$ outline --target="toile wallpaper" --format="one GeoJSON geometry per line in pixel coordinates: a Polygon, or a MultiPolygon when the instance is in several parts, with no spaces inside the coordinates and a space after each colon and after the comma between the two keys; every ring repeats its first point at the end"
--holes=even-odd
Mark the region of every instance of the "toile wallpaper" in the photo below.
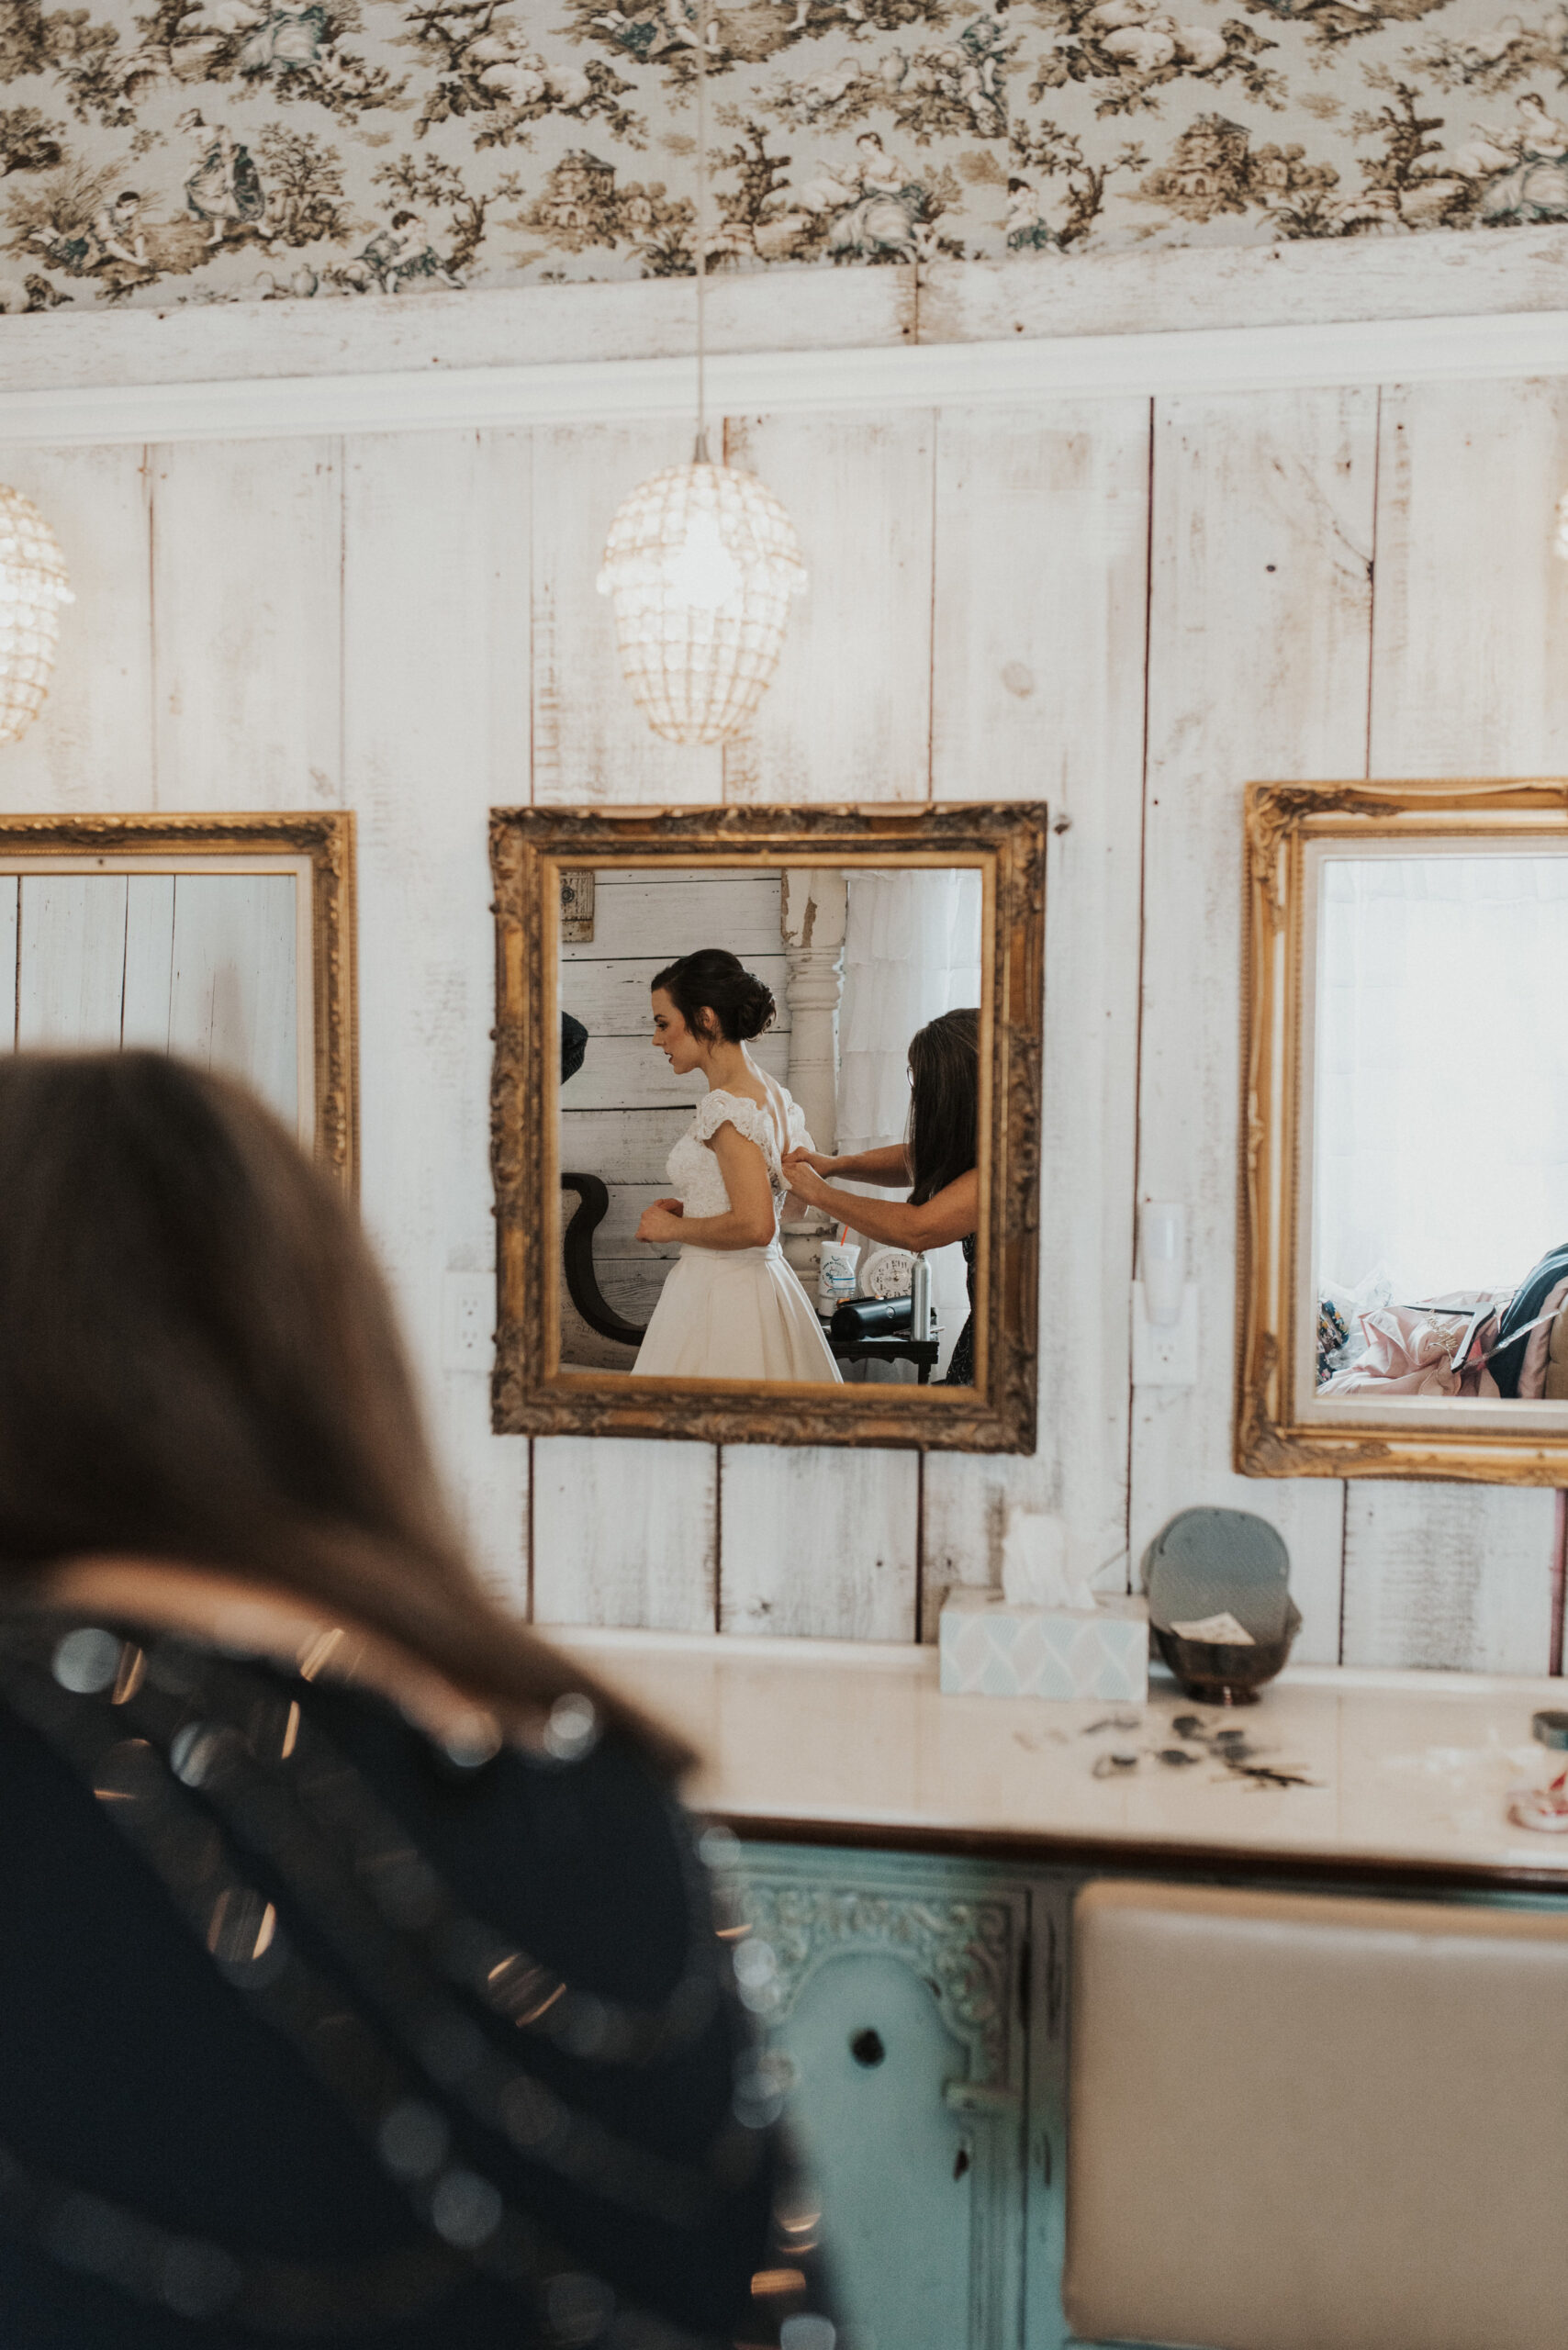
{"type": "Polygon", "coordinates": [[[1155,245],[1383,235],[1568,219],[1568,6],[1521,4],[1506,17],[1475,0],[104,0],[56,9],[42,0],[0,0],[0,309],[412,294],[438,287],[689,274],[695,256],[696,57],[707,21],[712,268],[1033,256],[1155,245]]]}

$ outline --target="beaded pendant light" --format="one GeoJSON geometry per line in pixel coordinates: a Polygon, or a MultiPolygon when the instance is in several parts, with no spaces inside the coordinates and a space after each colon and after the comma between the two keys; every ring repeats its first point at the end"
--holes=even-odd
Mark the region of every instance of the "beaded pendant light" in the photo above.
{"type": "Polygon", "coordinates": [[[46,520],[27,498],[0,484],[0,744],[17,740],[32,722],[47,697],[55,657],[60,608],[73,599],[62,551],[46,520]]]}
{"type": "Polygon", "coordinates": [[[692,463],[655,473],[629,495],[613,517],[597,586],[612,599],[620,661],[634,699],[655,734],[681,744],[719,744],[748,721],[773,675],[784,638],[790,596],[802,591],[808,580],[793,526],[781,502],[753,474],[711,461],[706,434],[705,297],[708,245],[707,83],[709,0],[700,0],[698,29],[698,199],[696,226],[698,424],[692,463]]]}

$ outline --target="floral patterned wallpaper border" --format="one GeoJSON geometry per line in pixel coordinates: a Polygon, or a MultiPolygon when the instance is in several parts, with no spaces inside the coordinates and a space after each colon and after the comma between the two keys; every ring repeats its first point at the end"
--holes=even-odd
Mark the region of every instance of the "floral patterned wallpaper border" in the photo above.
{"type": "MultiPolygon", "coordinates": [[[[1524,7],[1504,17],[1471,0],[712,0],[708,12],[713,268],[1033,256],[1166,244],[1344,238],[1568,219],[1568,6],[1524,7]]],[[[51,8],[41,0],[0,0],[0,309],[407,294],[440,287],[687,274],[694,269],[697,0],[150,0],[51,8]]]]}

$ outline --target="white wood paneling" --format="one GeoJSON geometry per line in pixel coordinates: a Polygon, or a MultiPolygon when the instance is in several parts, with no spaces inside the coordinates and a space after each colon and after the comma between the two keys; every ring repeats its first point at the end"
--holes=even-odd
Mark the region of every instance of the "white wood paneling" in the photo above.
{"type": "Polygon", "coordinates": [[[653,969],[706,946],[723,946],[755,968],[754,957],[778,957],[781,950],[779,876],[724,873],[701,878],[659,874],[609,879],[601,875],[596,888],[594,941],[562,945],[562,963],[572,966],[610,957],[637,957],[653,969]]]}
{"type": "Polygon", "coordinates": [[[776,676],[748,729],[723,746],[724,798],[734,801],[790,803],[925,799],[928,793],[935,416],[919,409],[890,417],[731,417],[725,430],[726,461],[754,472],[782,499],[801,535],[810,588],[790,604],[788,632],[776,676]]]}
{"type": "MultiPolygon", "coordinates": [[[[1047,797],[1072,826],[1051,843],[1040,1453],[1031,1461],[932,1456],[924,1465],[926,1585],[993,1572],[1008,1500],[1061,1513],[1076,1556],[1117,1580],[1128,1508],[1134,1557],[1170,1512],[1195,1500],[1255,1509],[1282,1526],[1307,1621],[1301,1657],[1335,1656],[1342,1596],[1346,1661],[1539,1669],[1545,1660],[1550,1497],[1505,1490],[1240,1481],[1229,1472],[1242,783],[1249,775],[1353,776],[1372,773],[1553,772],[1568,767],[1568,571],[1550,554],[1551,507],[1568,476],[1568,408],[1555,382],[1461,383],[1459,307],[1547,305],[1568,239],[1558,229],[1425,252],[1150,257],[1038,270],[934,274],[919,331],[997,340],[960,359],[983,408],[876,408],[887,386],[847,344],[890,345],[915,322],[901,273],[823,276],[835,323],[819,333],[788,286],[725,289],[742,350],[746,302],[782,303],[775,340],[842,347],[834,375],[778,375],[778,407],[735,413],[727,445],[787,498],[814,576],[754,734],[729,756],[731,798],[1047,797]],[[1372,396],[1249,394],[1163,405],[1155,434],[1147,859],[1130,784],[1143,707],[1140,402],[1004,407],[1014,330],[1040,386],[1085,368],[1172,382],[1196,367],[1388,370],[1383,330],[1307,346],[1332,302],[1345,318],[1403,310],[1413,372],[1450,379],[1383,396],[1375,606],[1369,632],[1372,396]],[[1128,1395],[1124,1348],[1136,1147],[1137,1190],[1187,1199],[1204,1311],[1200,1387],[1128,1395]],[[1140,893],[1144,909],[1142,1091],[1131,1076],[1140,893]],[[1126,343],[1068,347],[1091,297],[1126,343]],[[1235,314],[1281,325],[1220,343],[1199,333],[1235,314]]],[[[14,810],[353,804],[361,817],[364,1210],[392,1272],[479,1555],[498,1585],[523,1595],[527,1446],[489,1435],[485,1381],[442,1366],[443,1277],[491,1264],[487,1142],[491,979],[484,811],[529,798],[532,729],[543,798],[643,803],[721,798],[720,758],[658,744],[626,696],[594,574],[611,508],[642,475],[687,453],[678,426],[627,418],[538,431],[220,442],[140,449],[28,446],[0,451],[0,474],[38,499],[65,544],[77,592],[46,713],[0,760],[0,797],[14,810]]],[[[733,1449],[718,1465],[708,1447],[557,1439],[537,1445],[532,1566],[542,1616],[868,1636],[912,1636],[918,1472],[913,1456],[733,1449]]],[[[24,381],[107,382],[134,341],[145,381],[226,373],[250,334],[286,408],[313,367],[424,369],[432,336],[505,394],[510,296],[358,308],[364,333],[296,306],[313,356],[289,361],[286,310],[8,321],[24,381]]],[[[157,1041],[173,977],[173,890],[151,875],[119,882],[121,917],[43,894],[22,916],[20,1026],[29,1041],[157,1041]]],[[[567,1157],[621,1176],[599,1242],[607,1266],[660,1278],[629,1237],[689,1105],[613,1125],[613,1113],[566,1109],[567,1157]]],[[[569,955],[597,1041],[637,1038],[668,927],[622,959],[569,955]]],[[[648,354],[679,348],[669,324],[689,288],[624,289],[648,354]]],[[[568,293],[533,298],[546,358],[566,357],[568,293]]],[[[1489,375],[1527,347],[1509,320],[1473,352],[1489,375]]],[[[626,349],[596,287],[584,352],[626,349]]],[[[188,397],[192,431],[211,430],[218,387],[188,397]]],[[[1549,367],[1560,321],[1526,320],[1549,367]]],[[[781,961],[756,959],[783,1004],[781,961]]]]}
{"type": "MultiPolygon", "coordinates": [[[[724,795],[729,800],[808,802],[925,799],[928,793],[935,418],[918,410],[893,417],[731,417],[725,431],[726,460],[755,471],[782,499],[795,520],[812,584],[793,605],[779,669],[750,728],[724,746],[724,795]]],[[[721,1621],[726,1628],[848,1638],[910,1638],[914,1628],[919,1469],[914,1454],[743,1447],[723,1452],[720,1583],[721,1621]]]]}
{"type": "Polygon", "coordinates": [[[252,1086],[287,1125],[297,1127],[299,1111],[298,1028],[297,995],[297,885],[291,875],[181,874],[174,878],[173,941],[167,1015],[169,1049],[252,1086]]]}
{"type": "MultiPolygon", "coordinates": [[[[590,1035],[642,1038],[652,1050],[650,979],[661,964],[652,956],[640,958],[577,959],[562,968],[559,1002],[587,1027],[590,1035]]],[[[774,993],[779,1013],[768,1034],[788,1035],[791,1023],[785,990],[788,968],[782,953],[745,955],[746,965],[774,993]]]]}
{"type": "MultiPolygon", "coordinates": [[[[342,509],[337,443],[308,440],[162,445],[150,453],[153,476],[154,727],[158,806],[174,809],[297,808],[340,801],[342,696],[341,626],[342,509]]],[[[427,610],[425,586],[412,569],[400,584],[414,610],[427,610]]]]}
{"type": "Polygon", "coordinates": [[[1338,1658],[1343,1493],[1334,1480],[1242,1480],[1230,1470],[1236,1314],[1243,787],[1249,777],[1353,777],[1364,768],[1370,646],[1376,397],[1351,391],[1160,405],[1156,411],[1145,849],[1143,1006],[1137,1197],[1184,1201],[1189,1217],[1189,1277],[1199,1285],[1199,1378],[1194,1388],[1141,1388],[1133,1394],[1131,1529],[1134,1561],[1172,1514],[1195,1504],[1247,1509],[1276,1525],[1290,1549],[1293,1590],[1305,1619],[1296,1650],[1304,1662],[1338,1658]]]}
{"type": "MultiPolygon", "coordinates": [[[[1568,569],[1552,549],[1553,507],[1568,480],[1568,386],[1529,381],[1493,386],[1389,387],[1382,396],[1370,755],[1373,776],[1551,774],[1568,769],[1568,569]]],[[[1405,1487],[1350,1485],[1345,1524],[1344,1663],[1406,1665],[1463,1663],[1478,1670],[1543,1672],[1548,1668],[1554,1523],[1551,1495],[1541,1492],[1421,1483],[1405,1487]]],[[[1498,1181],[1506,1181],[1506,1122],[1498,1148],[1498,1181]]]]}
{"type": "Polygon", "coordinates": [[[689,458],[687,435],[670,424],[628,422],[615,425],[541,428],[534,433],[532,632],[533,792],[540,801],[571,804],[610,801],[658,805],[720,799],[722,771],[718,749],[675,745],[655,737],[636,707],[620,670],[610,599],[596,593],[596,579],[610,522],[620,502],[647,476],[689,458]]]}
{"type": "MultiPolygon", "coordinates": [[[[722,772],[717,750],[673,746],[652,735],[620,675],[610,603],[593,585],[610,521],[620,500],[647,475],[688,457],[684,436],[663,424],[633,423],[535,432],[533,476],[533,789],[536,801],[670,804],[719,799],[722,772]]],[[[577,1509],[567,1515],[548,1501],[532,1524],[532,1575],[536,1605],[543,1593],[558,1621],[639,1622],[641,1572],[620,1568],[604,1583],[605,1562],[634,1557],[640,1545],[657,1557],[685,1561],[680,1572],[657,1571],[666,1623],[688,1628],[711,1628],[713,1619],[713,1544],[709,1538],[665,1551],[661,1528],[716,1524],[718,1453],[709,1445],[630,1440],[609,1443],[577,1509]]],[[[655,1178],[690,1112],[640,1113],[612,1134],[613,1113],[562,1113],[561,1164],[639,1181],[655,1178]]],[[[577,1438],[540,1438],[532,1446],[538,1489],[558,1492],[572,1473],[577,1438]]]]}
{"type": "Polygon", "coordinates": [[[938,428],[933,755],[934,797],[1046,799],[1054,817],[1047,892],[1038,1452],[1031,1459],[935,1453],[925,1461],[922,1631],[934,1639],[942,1591],[953,1582],[997,1582],[1008,1509],[1047,1510],[1064,1521],[1070,1561],[1108,1588],[1126,1588],[1127,1572],[1128,1313],[1137,1100],[1138,933],[1150,415],[1147,402],[1094,409],[1052,407],[998,415],[945,411],[938,428]]]}
{"type": "Polygon", "coordinates": [[[172,873],[133,874],[127,877],[126,952],[121,1039],[123,1046],[165,1050],[169,1049],[174,958],[175,876],[172,873]]]}
{"type": "MultiPolygon", "coordinates": [[[[565,1169],[596,1173],[608,1183],[657,1181],[663,1175],[668,1152],[689,1124],[693,1113],[691,1102],[665,1108],[633,1111],[578,1111],[563,1109],[560,1121],[560,1166],[565,1169]]],[[[577,1081],[572,1080],[563,1100],[570,1099],[577,1081]]]]}
{"type": "Polygon", "coordinates": [[[628,1472],[636,1472],[638,1458],[660,1448],[569,1437],[538,1444],[533,1501],[534,1617],[542,1624],[576,1622],[585,1594],[591,1595],[595,1621],[679,1630],[714,1629],[717,1543],[715,1485],[702,1475],[661,1480],[658,1509],[629,1506],[628,1472]]]}
{"type": "MultiPolygon", "coordinates": [[[[706,1089],[689,1075],[678,1075],[646,1036],[590,1036],[582,1066],[563,1094],[574,1110],[593,1111],[633,1103],[650,1108],[671,1104],[685,1104],[689,1119],[706,1089]]],[[[789,1074],[789,1035],[771,1032],[754,1041],[751,1051],[758,1066],[784,1083],[789,1074]]]]}
{"type": "Polygon", "coordinates": [[[1499,1673],[1539,1674],[1546,1671],[1551,1634],[1550,1560],[1557,1500],[1551,1491],[1369,1482],[1349,1485],[1345,1528],[1344,1661],[1361,1666],[1451,1668],[1499,1673]]]}
{"type": "Polygon", "coordinates": [[[20,884],[19,945],[17,951],[17,1045],[23,1047],[118,1047],[120,1042],[125,957],[127,885],[124,875],[24,875],[20,884]]]}
{"type": "Polygon", "coordinates": [[[448,1271],[488,1271],[495,1261],[488,1165],[488,1098],[494,956],[487,915],[487,808],[527,795],[527,700],[519,675],[527,644],[530,450],[526,435],[364,440],[344,464],[344,798],[358,810],[363,1208],[392,1277],[476,1556],[493,1586],[521,1606],[526,1600],[527,1439],[491,1435],[487,1379],[442,1364],[443,1287],[448,1271]]]}
{"type": "Polygon", "coordinates": [[[720,1629],[733,1632],[906,1642],[914,1637],[918,1506],[915,1457],[902,1452],[733,1446],[722,1449],[720,1629]]]}
{"type": "Polygon", "coordinates": [[[17,1023],[17,977],[19,894],[19,881],[15,876],[0,876],[0,1050],[15,1049],[17,1023]]]}
{"type": "Polygon", "coordinates": [[[141,447],[0,448],[0,477],[34,500],[60,542],[76,600],[62,612],[57,660],[49,699],[28,732],[0,755],[0,805],[9,811],[127,811],[153,806],[149,488],[141,447]]]}

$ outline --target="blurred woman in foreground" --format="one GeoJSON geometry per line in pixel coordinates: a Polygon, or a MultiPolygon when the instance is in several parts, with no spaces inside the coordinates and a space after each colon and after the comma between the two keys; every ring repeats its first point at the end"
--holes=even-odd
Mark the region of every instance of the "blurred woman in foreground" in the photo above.
{"type": "Polygon", "coordinates": [[[134,1054],[0,1062],[0,2341],[12,2350],[171,2350],[297,2336],[386,2350],[662,2349],[738,2341],[833,2350],[834,2330],[786,2230],[774,2081],[754,2052],[673,1782],[687,1756],[486,1597],[442,1510],[385,1291],[342,1197],[249,1095],[160,1056],[134,1054]]]}

